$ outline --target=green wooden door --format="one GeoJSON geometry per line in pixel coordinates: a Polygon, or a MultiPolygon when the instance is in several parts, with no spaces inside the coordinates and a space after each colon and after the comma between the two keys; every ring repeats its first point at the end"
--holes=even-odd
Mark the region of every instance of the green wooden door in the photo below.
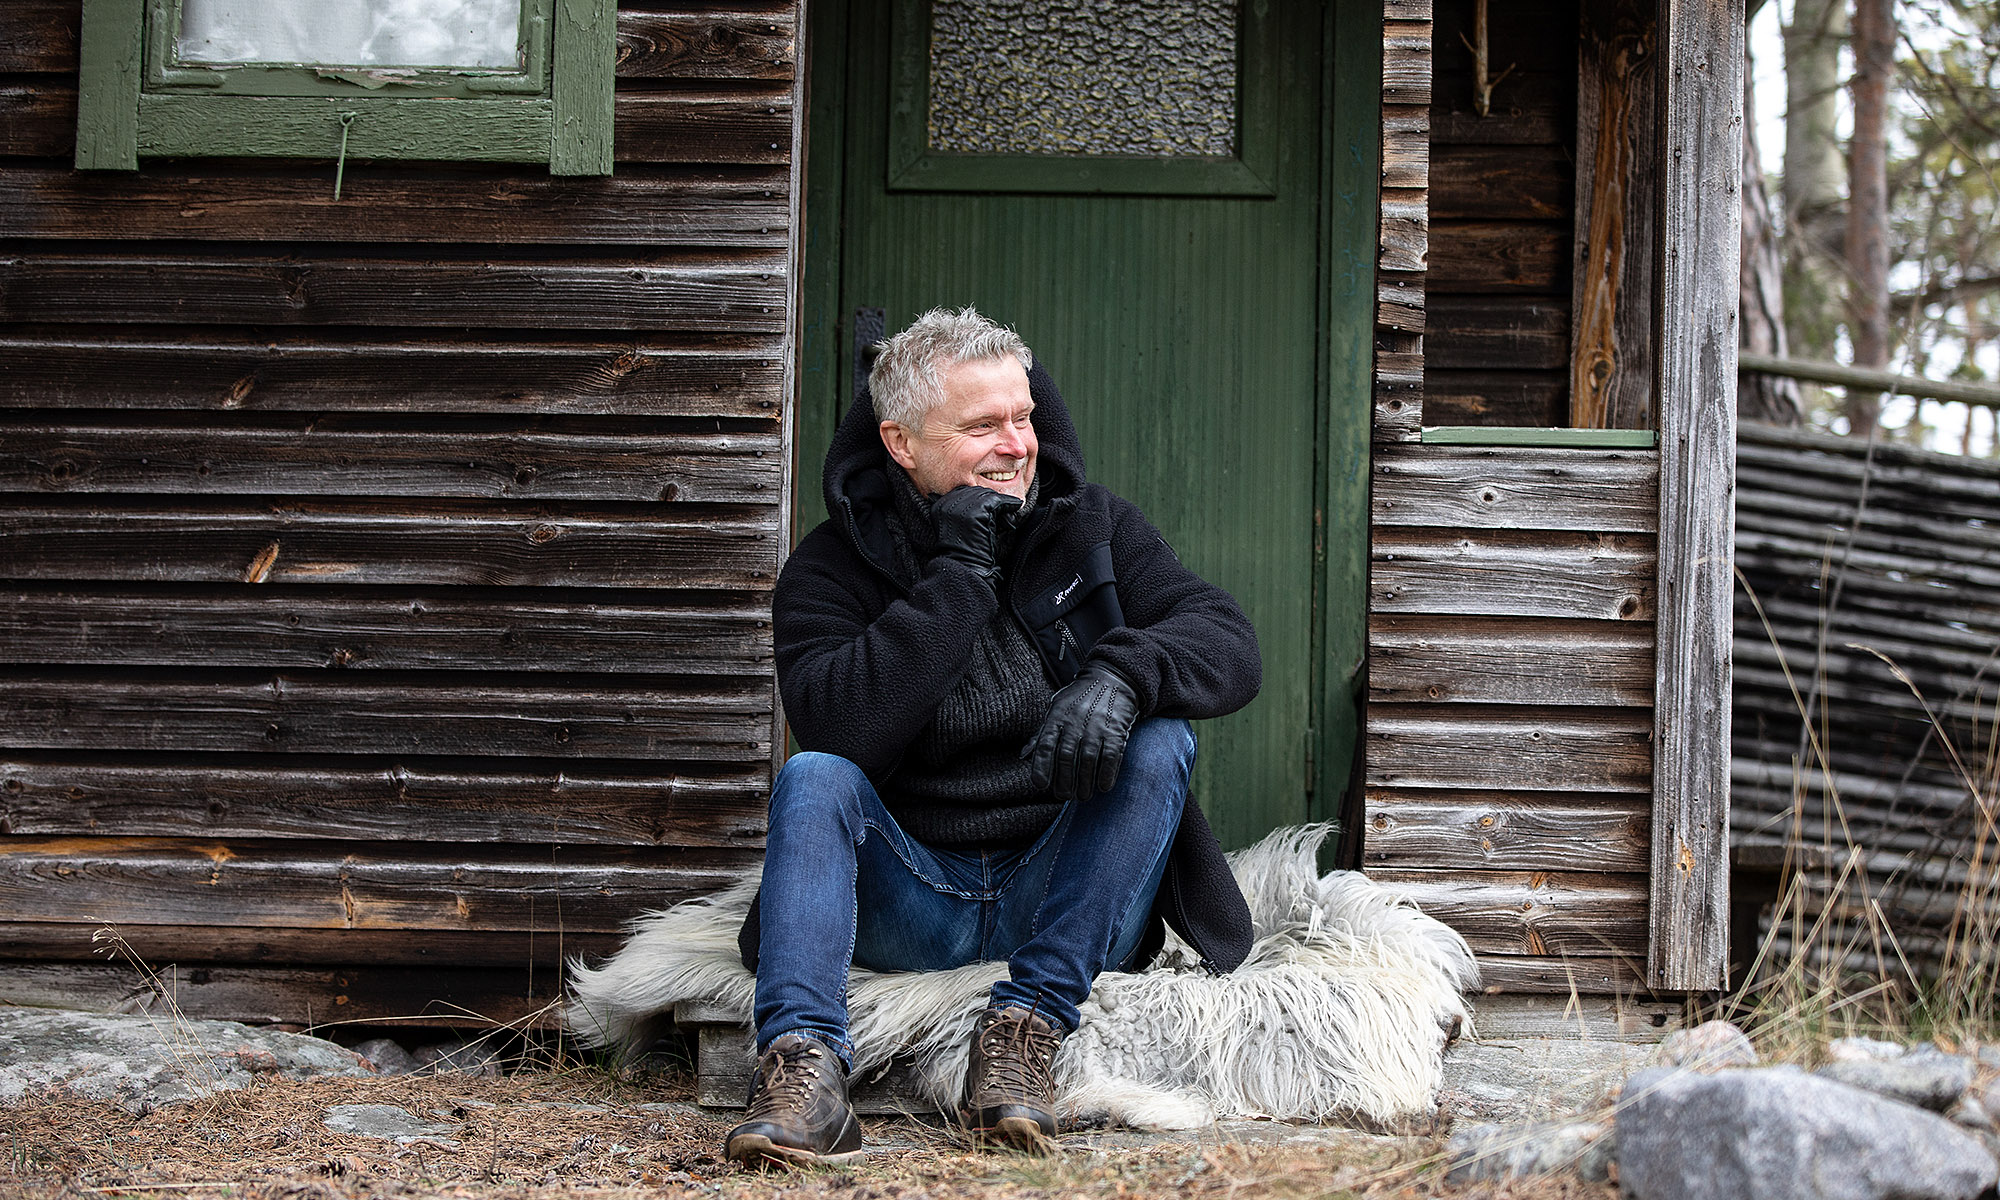
{"type": "MultiPolygon", "coordinates": [[[[1365,553],[1366,283],[1359,283],[1373,240],[1360,224],[1358,253],[1329,253],[1339,222],[1329,195],[1344,189],[1348,208],[1373,207],[1373,154],[1332,154],[1328,13],[1317,3],[1187,3],[1181,29],[1128,31],[1149,39],[1142,72],[1162,63],[1173,79],[1140,78],[1127,88],[1097,86],[1101,60],[1080,78],[1063,79],[1064,53],[1023,51],[1035,28],[981,37],[978,11],[1034,8],[945,0],[854,0],[844,14],[821,4],[813,31],[805,356],[799,441],[801,520],[819,518],[817,467],[833,422],[849,398],[856,312],[879,307],[891,332],[929,306],[970,304],[1019,330],[1062,388],[1079,428],[1091,476],[1142,506],[1191,568],[1234,593],[1256,625],[1264,657],[1264,691],[1244,712],[1202,725],[1195,787],[1226,845],[1244,844],[1274,826],[1333,814],[1354,742],[1350,674],[1360,655],[1365,553]],[[1000,43],[1011,47],[1014,78],[963,83],[952,76],[1000,43]],[[1360,340],[1330,330],[1341,289],[1359,292],[1360,340]],[[1161,38],[1202,41],[1220,12],[1233,47],[1163,51],[1161,38]],[[1163,123],[1151,98],[1169,88],[1183,92],[1163,123]],[[1063,143],[1118,147],[1120,154],[1047,152],[1063,143]],[[1333,553],[1318,554],[1322,527],[1333,553]]],[[[1068,26],[1044,36],[1116,44],[1125,33],[1068,26]]],[[[1107,21],[1147,19],[1148,6],[1099,5],[1107,21]]],[[[1040,15],[1071,22],[1092,6],[1049,6],[1040,15]]]]}

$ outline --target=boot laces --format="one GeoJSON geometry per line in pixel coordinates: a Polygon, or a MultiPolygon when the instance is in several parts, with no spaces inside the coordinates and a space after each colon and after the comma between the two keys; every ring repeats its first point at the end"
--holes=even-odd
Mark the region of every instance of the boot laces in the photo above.
{"type": "Polygon", "coordinates": [[[825,1052],[809,1039],[801,1039],[801,1044],[782,1049],[773,1046],[761,1057],[757,1066],[759,1086],[745,1118],[754,1119],[789,1112],[803,1113],[810,1106],[812,1094],[825,1063],[825,1052]]]}
{"type": "Polygon", "coordinates": [[[1061,1039],[1045,1026],[1038,1028],[1039,1021],[1029,1012],[1020,1011],[998,1016],[985,1027],[980,1036],[980,1046],[987,1065],[986,1087],[1039,1098],[1053,1095],[1052,1063],[1061,1039]]]}

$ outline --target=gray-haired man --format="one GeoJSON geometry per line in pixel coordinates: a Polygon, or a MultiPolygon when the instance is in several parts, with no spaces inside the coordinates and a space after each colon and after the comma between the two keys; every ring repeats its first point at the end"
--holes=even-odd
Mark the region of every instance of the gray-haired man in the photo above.
{"type": "Polygon", "coordinates": [[[728,1136],[728,1157],[749,1163],[839,1161],[860,1153],[860,1132],[847,1101],[846,977],[851,963],[879,970],[927,970],[1004,959],[1009,969],[975,1028],[963,1117],[975,1135],[1024,1146],[1056,1132],[1051,1064],[1098,972],[1139,967],[1156,953],[1170,922],[1214,971],[1234,969],[1250,946],[1249,913],[1187,784],[1196,746],[1187,720],[1227,714],[1254,697],[1262,675],[1254,632],[1232,597],[1188,571],[1136,507],[1086,479],[1081,449],[1059,392],[1017,335],[971,311],[932,310],[887,343],[826,456],[824,485],[830,518],[804,538],[784,569],[773,603],[779,682],[790,726],[805,752],[788,761],[773,789],[763,890],[743,933],[744,958],[757,972],[757,1067],[747,1119],[728,1136]]]}

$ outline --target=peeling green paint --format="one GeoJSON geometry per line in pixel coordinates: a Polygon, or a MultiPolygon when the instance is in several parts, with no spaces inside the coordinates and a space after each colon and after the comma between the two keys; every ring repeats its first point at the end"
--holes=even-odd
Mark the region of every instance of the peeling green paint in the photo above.
{"type": "Polygon", "coordinates": [[[143,96],[139,98],[138,148],[144,156],[274,156],[335,160],[343,137],[342,114],[356,114],[347,132],[349,159],[429,159],[445,161],[535,161],[549,155],[552,120],[549,100],[262,97],[143,96]]]}
{"type": "Polygon", "coordinates": [[[143,50],[143,0],[88,0],[82,16],[80,55],[78,128],[75,164],[78,169],[137,169],[136,133],[143,50]]]}
{"type": "Polygon", "coordinates": [[[556,0],[552,92],[554,111],[550,157],[551,173],[558,175],[609,175],[613,168],[613,87],[615,12],[614,0],[556,0]]]}

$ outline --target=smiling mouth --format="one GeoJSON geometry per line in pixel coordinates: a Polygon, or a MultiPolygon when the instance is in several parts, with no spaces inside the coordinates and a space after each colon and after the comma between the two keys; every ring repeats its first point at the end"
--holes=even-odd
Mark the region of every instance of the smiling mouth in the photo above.
{"type": "Polygon", "coordinates": [[[1012,482],[1019,474],[1019,468],[1013,470],[980,472],[982,478],[996,482],[1012,482]]]}

